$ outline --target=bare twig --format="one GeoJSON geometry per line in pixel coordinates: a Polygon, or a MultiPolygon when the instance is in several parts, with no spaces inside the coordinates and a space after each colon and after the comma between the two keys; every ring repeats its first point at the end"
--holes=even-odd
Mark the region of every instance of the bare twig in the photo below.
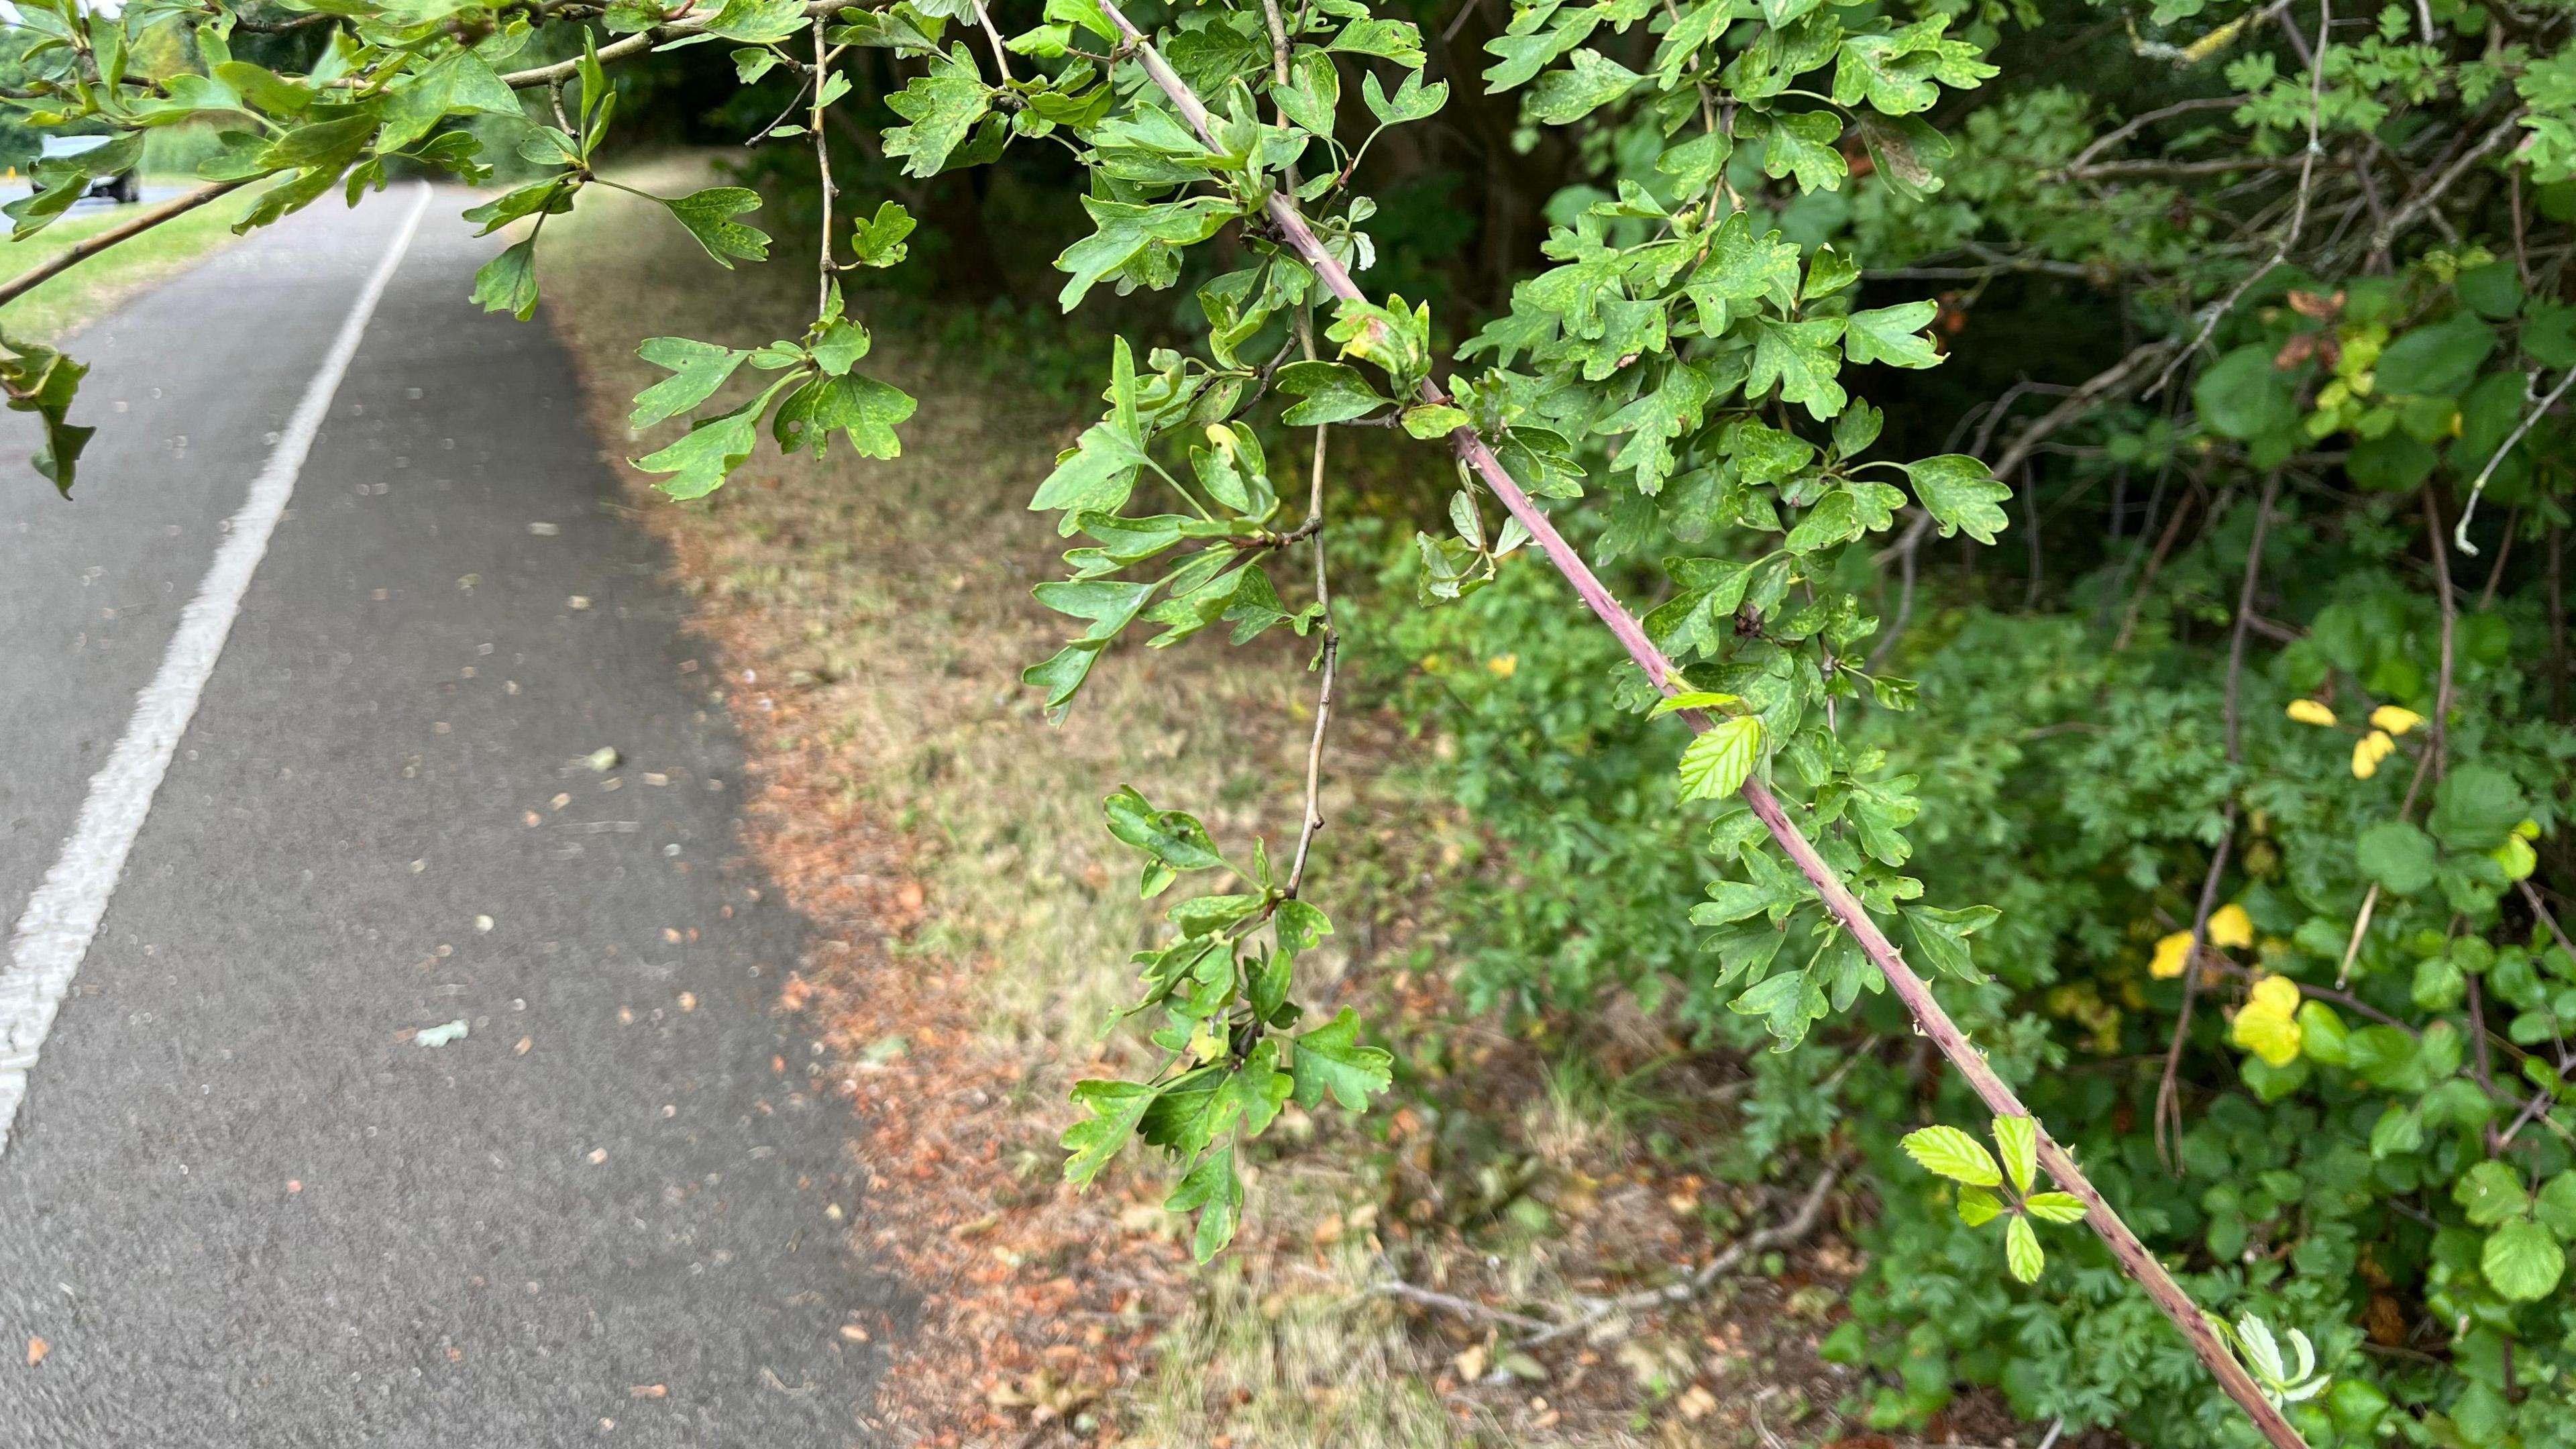
{"type": "Polygon", "coordinates": [[[2177,540],[2192,500],[2187,496],[2178,500],[2165,528],[2147,557],[2144,568],[2112,645],[2114,653],[2125,651],[2148,593],[2162,565],[2177,540]]]}
{"type": "Polygon", "coordinates": [[[2222,321],[2254,286],[2286,260],[2303,232],[2310,205],[2315,163],[2321,153],[2319,129],[2322,106],[2324,57],[2332,22],[2330,0],[2319,0],[2319,26],[2311,63],[2311,104],[2306,147],[2303,152],[2293,212],[2282,240],[2270,258],[2245,277],[2219,301],[2201,313],[2201,325],[2189,345],[2179,350],[2145,395],[2151,397],[2162,391],[2177,370],[2203,347],[2222,321]]]}
{"type": "MultiPolygon", "coordinates": [[[[2258,504],[2239,595],[2224,688],[2224,734],[2226,759],[2231,768],[2241,762],[2240,687],[2270,514],[2278,494],[2282,474],[2277,469],[2270,474],[2258,504]]],[[[2177,1173],[2182,1169],[2177,1143],[2181,1128],[2177,1080],[2198,990],[2199,972],[2195,969],[2184,972],[2183,994],[2158,1087],[2154,1115],[2154,1133],[2158,1150],[2177,1173]]],[[[2196,906],[2187,961],[2195,961],[2203,947],[2221,879],[2230,856],[2239,807],[2232,777],[2224,809],[2221,838],[2213,851],[2196,906]]]]}
{"type": "Polygon", "coordinates": [[[991,18],[984,0],[975,0],[974,9],[976,17],[988,41],[993,54],[997,72],[1002,83],[1007,86],[1012,79],[1004,40],[991,18]]]}
{"type": "Polygon", "coordinates": [[[2438,782],[2446,776],[2448,723],[2455,689],[2455,642],[2457,603],[2436,501],[2429,482],[2421,490],[2428,531],[2428,543],[2435,574],[2436,592],[2440,607],[2439,663],[2435,706],[2428,741],[2434,779],[2438,782]]]}
{"type": "Polygon", "coordinates": [[[1536,1348],[1581,1334],[1614,1317],[1674,1307],[1692,1300],[1749,1259],[1805,1239],[1819,1225],[1842,1172],[1838,1164],[1829,1163],[1820,1170],[1794,1211],[1781,1221],[1735,1240],[1704,1264],[1674,1282],[1658,1287],[1609,1296],[1575,1295],[1573,1314],[1562,1319],[1546,1319],[1497,1308],[1474,1300],[1418,1287],[1393,1276],[1372,1283],[1367,1291],[1463,1317],[1503,1324],[1524,1331],[1516,1346],[1522,1349],[1536,1348]]]}
{"type": "Polygon", "coordinates": [[[1603,1298],[1581,1299],[1581,1311],[1573,1318],[1546,1328],[1521,1341],[1523,1348],[1537,1347],[1581,1333],[1613,1315],[1646,1311],[1687,1303],[1751,1257],[1800,1241],[1816,1228],[1840,1176],[1840,1166],[1830,1163],[1821,1170],[1796,1209],[1787,1219],[1736,1240],[1683,1280],[1664,1286],[1603,1298]]]}
{"type": "MultiPolygon", "coordinates": [[[[2336,984],[2339,989],[2348,984],[2353,966],[2374,914],[2381,888],[2375,881],[2366,892],[2356,916],[2356,921],[2340,963],[2336,984]]],[[[2402,799],[2397,819],[2402,822],[2408,820],[2423,783],[2433,764],[2433,752],[2428,748],[2420,753],[2416,770],[2402,799]]]]}
{"type": "Polygon", "coordinates": [[[811,112],[811,128],[818,169],[821,209],[819,244],[817,317],[829,309],[834,270],[833,210],[836,188],[831,171],[825,120],[828,64],[825,21],[817,16],[811,26],[814,60],[811,79],[814,101],[811,112]]]}
{"type": "MultiPolygon", "coordinates": [[[[2304,1441],[2211,1328],[2201,1310],[1993,1068],[1886,936],[1869,912],[1762,782],[1748,779],[1739,794],[1880,972],[1917,1024],[1993,1112],[2033,1120],[2041,1162],[2057,1182],[2086,1206],[2088,1223],[2123,1269],[2179,1331],[2215,1380],[2275,1449],[2305,1449],[2304,1441]]],[[[1463,425],[1450,433],[1451,447],[1531,536],[1538,548],[1662,693],[1678,688],[1675,667],[1649,640],[1638,618],[1621,605],[1473,429],[1463,425]]],[[[1323,245],[1289,194],[1274,190],[1263,204],[1280,237],[1338,298],[1366,300],[1344,267],[1323,245]]],[[[1120,30],[1147,74],[1203,142],[1215,145],[1206,107],[1113,0],[1099,0],[1103,15],[1120,30]]],[[[1684,710],[1678,714],[1695,731],[1710,726],[1704,715],[1684,710]]],[[[1422,391],[1427,400],[1444,396],[1426,379],[1422,391]]]]}
{"type": "Polygon", "coordinates": [[[2081,171],[2103,152],[2135,135],[2146,126],[2181,115],[2212,109],[2233,109],[2246,103],[2253,98],[2244,94],[2186,100],[2142,113],[2096,139],[2074,158],[2064,170],[2068,173],[2081,171]]]}
{"type": "Polygon", "coordinates": [[[2393,213],[2386,223],[2374,230],[2370,242],[2373,253],[2385,252],[2397,236],[2421,216],[2476,163],[2507,142],[2523,134],[2521,122],[2526,112],[2517,110],[2502,120],[2428,186],[2421,188],[2393,213]]]}
{"type": "Polygon", "coordinates": [[[2537,423],[2576,383],[2576,368],[2571,368],[2553,389],[2526,412],[2517,425],[2481,468],[2474,480],[2462,512],[2455,525],[2452,540],[2464,555],[2474,557],[2480,552],[2468,537],[2468,529],[2484,490],[2504,459],[2537,423]]]}

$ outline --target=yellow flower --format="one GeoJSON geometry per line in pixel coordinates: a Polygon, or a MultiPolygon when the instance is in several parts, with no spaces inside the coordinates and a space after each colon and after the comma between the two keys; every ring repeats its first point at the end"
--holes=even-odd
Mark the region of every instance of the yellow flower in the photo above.
{"type": "Polygon", "coordinates": [[[2276,1067],[2286,1066],[2299,1056],[2305,1032],[2295,1018],[2301,997],[2296,984],[2280,976],[2266,976],[2255,982],[2249,1002],[2239,1009],[2231,1025],[2231,1040],[2276,1067]]]}
{"type": "Polygon", "coordinates": [[[2330,727],[2337,723],[2337,718],[2331,709],[2316,700],[2303,698],[2291,701],[2286,707],[2285,713],[2291,720],[2305,724],[2330,727]]]}
{"type": "Polygon", "coordinates": [[[2183,930],[2166,936],[2157,941],[2150,964],[2150,975],[2158,979],[2171,979],[2181,976],[2186,968],[2192,933],[2183,930]]]}
{"type": "Polygon", "coordinates": [[[2352,759],[2352,773],[2358,779],[2368,779],[2375,775],[2379,762],[2394,750],[2394,741],[2388,733],[2375,729],[2355,743],[2352,759]]]}
{"type": "Polygon", "coordinates": [[[1488,671],[1500,678],[1510,678],[1517,672],[1517,654],[1507,654],[1493,657],[1487,663],[1488,671]]]}
{"type": "Polygon", "coordinates": [[[2207,924],[2208,939],[2214,945],[2231,948],[2242,948],[2252,946],[2254,940],[2252,927],[2248,914],[2241,905],[2231,903],[2216,910],[2211,916],[2207,924]]]}
{"type": "Polygon", "coordinates": [[[2371,724],[2393,736],[2401,736],[2422,723],[2424,718],[2414,712],[2395,705],[2384,705],[2375,709],[2370,716],[2371,724]]]}

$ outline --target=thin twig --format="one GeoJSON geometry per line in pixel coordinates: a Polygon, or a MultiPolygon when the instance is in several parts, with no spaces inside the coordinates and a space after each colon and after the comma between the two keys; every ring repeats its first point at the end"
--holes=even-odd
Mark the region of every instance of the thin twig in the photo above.
{"type": "Polygon", "coordinates": [[[811,128],[818,170],[821,205],[819,238],[817,317],[829,309],[834,274],[833,210],[836,188],[830,166],[825,120],[828,64],[825,23],[819,16],[812,21],[812,38],[815,58],[812,73],[814,103],[811,112],[811,128]]]}
{"type": "Polygon", "coordinates": [[[212,183],[164,203],[116,225],[89,236],[56,255],[0,285],[0,304],[5,304],[82,261],[173,218],[201,206],[248,184],[247,179],[212,183]]]}
{"type": "Polygon", "coordinates": [[[1006,86],[1012,82],[1012,75],[1006,58],[1007,54],[1003,39],[991,18],[983,0],[975,0],[974,7],[976,17],[990,45],[1000,80],[1006,86]]]}
{"type": "MultiPolygon", "coordinates": [[[[2270,515],[2280,487],[2281,473],[2276,469],[2270,474],[2258,504],[2240,590],[2224,687],[2224,732],[2226,760],[2231,768],[2221,833],[2199,893],[2186,960],[2193,961],[2202,950],[2221,879],[2230,856],[2239,807],[2232,768],[2241,762],[2240,692],[2248,635],[2260,578],[2263,551],[2270,515]]],[[[2179,1067],[2188,1036],[2199,979],[2197,969],[2184,972],[2183,994],[2158,1087],[2154,1115],[2154,1132],[2157,1148],[2178,1175],[2181,1169],[2178,1142],[2181,1126],[2178,1092],[2179,1067]]]]}
{"type": "Polygon", "coordinates": [[[2113,653],[2124,652],[2129,643],[2142,607],[2161,567],[2176,542],[2188,512],[2191,496],[2178,499],[2165,528],[2152,548],[2112,645],[2113,653]]]}
{"type": "Polygon", "coordinates": [[[2439,783],[2447,773],[2447,732],[2455,685],[2455,640],[2457,604],[2436,501],[2429,481],[2421,491],[2428,529],[2428,542],[2435,574],[2436,592],[2440,607],[2439,668],[2433,718],[2430,723],[2429,748],[2434,779],[2439,783]]]}
{"type": "MultiPolygon", "coordinates": [[[[2353,966],[2374,914],[2381,887],[2374,881],[2365,894],[2338,970],[2336,985],[2340,988],[2348,985],[2353,966]]],[[[2402,822],[2408,820],[2423,783],[2433,764],[2433,752],[2428,748],[2420,753],[2416,770],[2402,799],[2397,819],[2402,822]]]]}
{"type": "Polygon", "coordinates": [[[2073,159],[2064,170],[2069,173],[2081,171],[2101,153],[2134,135],[2148,125],[2177,116],[2210,109],[2232,109],[2245,104],[2254,98],[2246,94],[2186,100],[2143,113],[2097,138],[2073,159]]]}
{"type": "Polygon", "coordinates": [[[2517,110],[2503,119],[2433,182],[2408,200],[2371,236],[2372,253],[2385,252],[2399,233],[2421,216],[2472,166],[2507,141],[2525,133],[2520,123],[2527,112],[2517,110]]]}
{"type": "Polygon", "coordinates": [[[2467,530],[2484,490],[2504,459],[2545,414],[2576,384],[2576,368],[2571,368],[2555,387],[2523,416],[2515,428],[2484,464],[2475,479],[2453,534],[2453,541],[2464,555],[2474,557],[2480,552],[2469,539],[2467,530]]]}
{"type": "Polygon", "coordinates": [[[1582,1309],[1574,1318],[1552,1325],[1522,1340],[1520,1348],[1535,1348],[1585,1332],[1611,1316],[1669,1307],[1690,1301],[1751,1257],[1800,1241],[1816,1228],[1840,1176],[1840,1166],[1830,1163],[1820,1171],[1796,1210],[1783,1221],[1738,1239],[1684,1279],[1668,1285],[1608,1297],[1581,1299],[1582,1309]]]}
{"type": "Polygon", "coordinates": [[[2303,152],[2294,208],[2285,235],[2271,257],[2241,281],[2217,303],[2204,310],[2198,332],[2189,345],[2177,352],[2145,395],[2151,398],[2163,390],[2176,371],[2205,345],[2219,324],[2257,283],[2286,261],[2303,232],[2311,201],[2314,165],[2321,152],[2319,132],[2324,84],[2324,59],[2332,22],[2330,0],[2319,0],[2319,26],[2311,66],[2311,104],[2306,147],[2303,152]]]}

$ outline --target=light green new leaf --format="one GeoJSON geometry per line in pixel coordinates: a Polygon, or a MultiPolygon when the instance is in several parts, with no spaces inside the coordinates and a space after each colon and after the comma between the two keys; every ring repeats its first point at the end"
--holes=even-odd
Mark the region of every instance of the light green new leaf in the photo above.
{"type": "Polygon", "coordinates": [[[1384,1050],[1359,1044],[1359,1021],[1354,1010],[1347,1006],[1330,1022],[1295,1038],[1291,1070],[1298,1104],[1309,1109],[1319,1106],[1328,1094],[1347,1109],[1364,1110],[1368,1097],[1388,1090],[1392,1082],[1392,1055],[1384,1050]]]}
{"type": "Polygon", "coordinates": [[[2044,1268],[2045,1259],[2028,1216],[2017,1215],[2008,1220],[2005,1247],[2008,1269],[2014,1277],[2025,1284],[2036,1282],[2044,1268]]]}
{"type": "Polygon", "coordinates": [[[763,202],[758,192],[746,187],[711,187],[678,199],[663,199],[663,204],[691,233],[714,260],[730,270],[735,258],[765,262],[771,237],[759,230],[730,219],[759,209],[763,202]]]}
{"type": "Polygon", "coordinates": [[[1649,714],[1649,720],[1679,711],[1718,709],[1743,702],[1739,696],[1727,693],[1704,691],[1684,691],[1664,698],[1656,702],[1649,714]]]}
{"type": "Polygon", "coordinates": [[[1803,556],[1860,537],[1863,531],[1858,503],[1849,489],[1835,488],[1822,495],[1785,537],[1782,546],[1789,554],[1803,556]]]}
{"type": "Polygon", "coordinates": [[[2033,1194],[2024,1199],[2024,1206],[2032,1216],[2057,1224],[2071,1224],[2082,1221],[2088,1212],[2084,1203],[2070,1193],[2052,1191],[2033,1194]]]}
{"type": "Polygon", "coordinates": [[[1093,1115],[1066,1130],[1059,1142],[1070,1153],[1063,1170],[1065,1180],[1079,1186],[1089,1184],[1135,1134],[1139,1121],[1158,1094],[1156,1088],[1140,1083],[1106,1080],[1087,1080],[1076,1083],[1070,1099],[1093,1115]]]}
{"type": "Polygon", "coordinates": [[[2010,1116],[1998,1115],[1993,1119],[1992,1128],[2004,1167],[2017,1192],[2026,1195],[2031,1192],[2037,1169],[2036,1151],[2038,1137],[2036,1119],[2027,1115],[2010,1116]]]}
{"type": "Polygon", "coordinates": [[[2513,1302],[2535,1302],[2549,1295],[2557,1286],[2565,1270],[2565,1251],[2556,1238],[2544,1226],[2528,1218],[2517,1218],[2500,1226],[2486,1237],[2480,1256],[2481,1271],[2499,1295],[2513,1302]]]}
{"type": "Polygon", "coordinates": [[[2008,525],[2008,517],[1999,504],[2012,495],[2009,488],[1994,479],[1986,464],[1969,455],[1944,454],[1901,465],[1912,483],[1918,500],[1939,526],[1940,537],[1947,538],[1962,530],[1980,543],[1993,544],[1997,533],[2008,525]]]}
{"type": "Polygon", "coordinates": [[[2001,1215],[2002,1206],[1993,1193],[1981,1188],[1963,1187],[1958,1194],[1955,1211],[1964,1224],[1972,1228],[1980,1227],[2001,1215]]]}
{"type": "Polygon", "coordinates": [[[1432,440],[1445,437],[1457,428],[1471,425],[1472,419],[1466,412],[1453,406],[1425,404],[1407,408],[1401,416],[1402,426],[1408,435],[1419,440],[1432,440]]]}
{"type": "Polygon", "coordinates": [[[1426,58],[1419,28],[1410,22],[1390,19],[1364,18],[1354,20],[1345,25],[1326,48],[1337,52],[1370,55],[1389,60],[1408,70],[1419,70],[1425,64],[1426,58]]]}
{"type": "Polygon", "coordinates": [[[1843,340],[1847,357],[1854,365],[1880,362],[1900,368],[1923,369],[1939,365],[1944,359],[1921,331],[1934,317],[1939,309],[1934,301],[1924,300],[1895,306],[1853,312],[1847,317],[1843,340]]]}
{"type": "Polygon", "coordinates": [[[523,322],[532,316],[540,297],[534,265],[534,242],[532,238],[514,244],[478,269],[471,299],[490,311],[507,312],[523,322]]]}
{"type": "Polygon", "coordinates": [[[1696,737],[1682,754],[1679,769],[1684,800],[1722,799],[1741,789],[1757,762],[1762,735],[1761,719],[1747,714],[1723,719],[1696,737]]]}
{"type": "Polygon", "coordinates": [[[1959,1128],[1936,1124],[1908,1134],[1901,1141],[1901,1146],[1912,1159],[1931,1172],[1969,1186],[1992,1188],[2002,1185],[2002,1171],[1984,1145],[1959,1128]]]}

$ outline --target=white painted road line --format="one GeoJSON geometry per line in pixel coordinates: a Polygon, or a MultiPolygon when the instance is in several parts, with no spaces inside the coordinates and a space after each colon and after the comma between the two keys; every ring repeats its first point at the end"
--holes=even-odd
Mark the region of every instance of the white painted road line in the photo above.
{"type": "Polygon", "coordinates": [[[71,833],[18,921],[8,964],[0,972],[0,1155],[4,1153],[39,1050],[103,919],[129,853],[230,633],[244,597],[369,321],[415,234],[433,193],[425,181],[393,240],[367,280],[218,549],[200,589],[184,611],[157,673],[140,693],[127,730],[91,784],[71,833]]]}

